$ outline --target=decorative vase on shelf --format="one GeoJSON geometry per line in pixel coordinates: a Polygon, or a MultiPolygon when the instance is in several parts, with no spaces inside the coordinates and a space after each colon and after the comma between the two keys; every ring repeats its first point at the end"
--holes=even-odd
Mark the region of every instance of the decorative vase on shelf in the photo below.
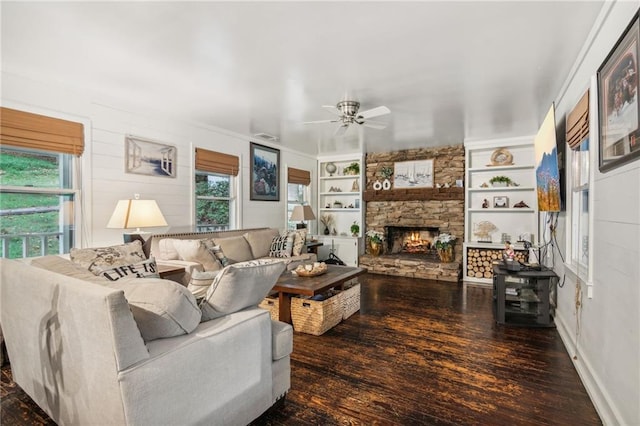
{"type": "Polygon", "coordinates": [[[337,167],[336,166],[333,162],[330,162],[326,164],[325,169],[329,174],[329,176],[333,176],[333,174],[337,171],[337,167]]]}
{"type": "Polygon", "coordinates": [[[453,246],[447,246],[442,248],[438,248],[437,251],[439,257],[442,263],[451,263],[453,260],[453,246]]]}
{"type": "Polygon", "coordinates": [[[325,227],[324,234],[325,235],[330,235],[330,231],[328,227],[325,227]]]}

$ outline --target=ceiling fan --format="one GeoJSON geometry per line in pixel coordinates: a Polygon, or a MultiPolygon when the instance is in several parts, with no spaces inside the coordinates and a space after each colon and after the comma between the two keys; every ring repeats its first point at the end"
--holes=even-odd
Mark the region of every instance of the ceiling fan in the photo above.
{"type": "Polygon", "coordinates": [[[360,125],[376,129],[384,129],[387,125],[382,122],[372,121],[368,119],[379,116],[389,114],[390,110],[386,106],[382,106],[359,112],[360,102],[345,100],[337,103],[337,106],[325,105],[322,107],[339,117],[329,120],[324,120],[304,122],[304,124],[339,123],[334,135],[339,136],[344,134],[349,126],[354,123],[360,125]]]}

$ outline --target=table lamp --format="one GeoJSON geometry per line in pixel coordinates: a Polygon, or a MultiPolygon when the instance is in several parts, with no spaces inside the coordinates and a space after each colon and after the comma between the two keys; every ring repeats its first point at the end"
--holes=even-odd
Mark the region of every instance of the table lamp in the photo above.
{"type": "Polygon", "coordinates": [[[300,206],[295,206],[292,212],[290,219],[292,221],[301,221],[296,226],[297,229],[303,229],[307,227],[304,221],[315,220],[316,218],[311,207],[308,205],[298,205],[300,206]]]}
{"type": "Polygon", "coordinates": [[[140,228],[167,226],[168,225],[155,200],[140,200],[136,193],[135,199],[119,200],[106,228],[112,228],[124,229],[137,228],[132,232],[126,232],[123,234],[124,242],[131,242],[135,240],[139,240],[144,243],[143,232],[140,228]]]}

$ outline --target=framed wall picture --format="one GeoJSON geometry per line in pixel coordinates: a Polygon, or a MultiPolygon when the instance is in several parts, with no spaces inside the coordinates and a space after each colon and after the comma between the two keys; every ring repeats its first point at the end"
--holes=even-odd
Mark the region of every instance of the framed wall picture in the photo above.
{"type": "Polygon", "coordinates": [[[493,198],[493,207],[496,208],[508,208],[509,206],[509,202],[508,197],[504,196],[496,196],[494,197],[493,198]]]}
{"type": "Polygon", "coordinates": [[[638,91],[638,61],[640,54],[640,36],[639,13],[636,14],[598,70],[597,76],[598,84],[599,145],[599,166],[601,173],[627,163],[640,157],[640,103],[638,91]]]}
{"type": "Polygon", "coordinates": [[[279,179],[280,173],[280,151],[276,149],[254,143],[250,143],[250,162],[252,179],[250,185],[250,200],[267,201],[280,201],[279,179]]]}
{"type": "Polygon", "coordinates": [[[433,159],[427,160],[410,161],[396,162],[394,164],[394,188],[416,188],[433,187],[433,159]]]}
{"type": "Polygon", "coordinates": [[[125,171],[128,173],[140,174],[154,176],[170,177],[175,178],[177,169],[176,159],[177,155],[177,147],[130,135],[125,136],[125,171]]]}

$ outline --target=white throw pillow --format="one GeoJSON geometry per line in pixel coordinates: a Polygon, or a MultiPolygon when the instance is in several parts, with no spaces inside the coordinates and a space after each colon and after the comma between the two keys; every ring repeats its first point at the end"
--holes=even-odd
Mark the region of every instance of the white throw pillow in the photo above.
{"type": "Polygon", "coordinates": [[[305,248],[306,246],[306,241],[307,229],[300,229],[291,232],[294,238],[292,252],[292,256],[298,256],[306,252],[305,248]]]}
{"type": "Polygon", "coordinates": [[[156,262],[154,258],[149,259],[138,263],[110,268],[101,269],[97,271],[94,271],[95,274],[104,277],[110,281],[116,281],[125,278],[160,278],[156,262]]]}
{"type": "Polygon", "coordinates": [[[285,264],[281,261],[274,259],[260,259],[233,264],[224,268],[209,287],[204,300],[199,304],[202,312],[202,322],[223,316],[260,303],[272,289],[279,277],[285,269],[285,264]]]}
{"type": "Polygon", "coordinates": [[[161,238],[158,243],[158,250],[159,252],[156,257],[161,260],[178,260],[180,259],[178,251],[175,248],[173,243],[177,239],[169,238],[161,238]]]}
{"type": "Polygon", "coordinates": [[[291,257],[292,253],[293,245],[294,238],[292,233],[286,234],[288,235],[274,237],[272,241],[271,246],[269,253],[269,257],[282,258],[286,258],[291,257]]]}
{"type": "Polygon", "coordinates": [[[218,238],[214,238],[213,245],[219,245],[224,252],[230,263],[244,262],[253,259],[251,248],[248,241],[242,236],[234,236],[236,237],[218,238]]]}
{"type": "Polygon", "coordinates": [[[278,229],[274,228],[269,228],[267,229],[250,231],[242,235],[247,241],[249,243],[253,258],[254,259],[266,257],[268,256],[273,238],[279,235],[278,229]]]}
{"type": "Polygon", "coordinates": [[[197,299],[204,298],[210,286],[214,280],[222,271],[193,271],[191,275],[190,281],[187,287],[197,299]]]}
{"type": "Polygon", "coordinates": [[[147,258],[143,251],[142,244],[137,240],[130,243],[106,247],[90,248],[81,249],[73,248],[70,251],[70,258],[73,262],[85,267],[95,274],[98,270],[108,267],[128,265],[140,262],[146,260],[147,258]]]}
{"type": "Polygon", "coordinates": [[[192,240],[186,240],[174,239],[173,245],[179,255],[181,260],[200,263],[205,271],[215,271],[221,269],[221,265],[212,255],[207,249],[205,240],[196,239],[192,240]]]}

